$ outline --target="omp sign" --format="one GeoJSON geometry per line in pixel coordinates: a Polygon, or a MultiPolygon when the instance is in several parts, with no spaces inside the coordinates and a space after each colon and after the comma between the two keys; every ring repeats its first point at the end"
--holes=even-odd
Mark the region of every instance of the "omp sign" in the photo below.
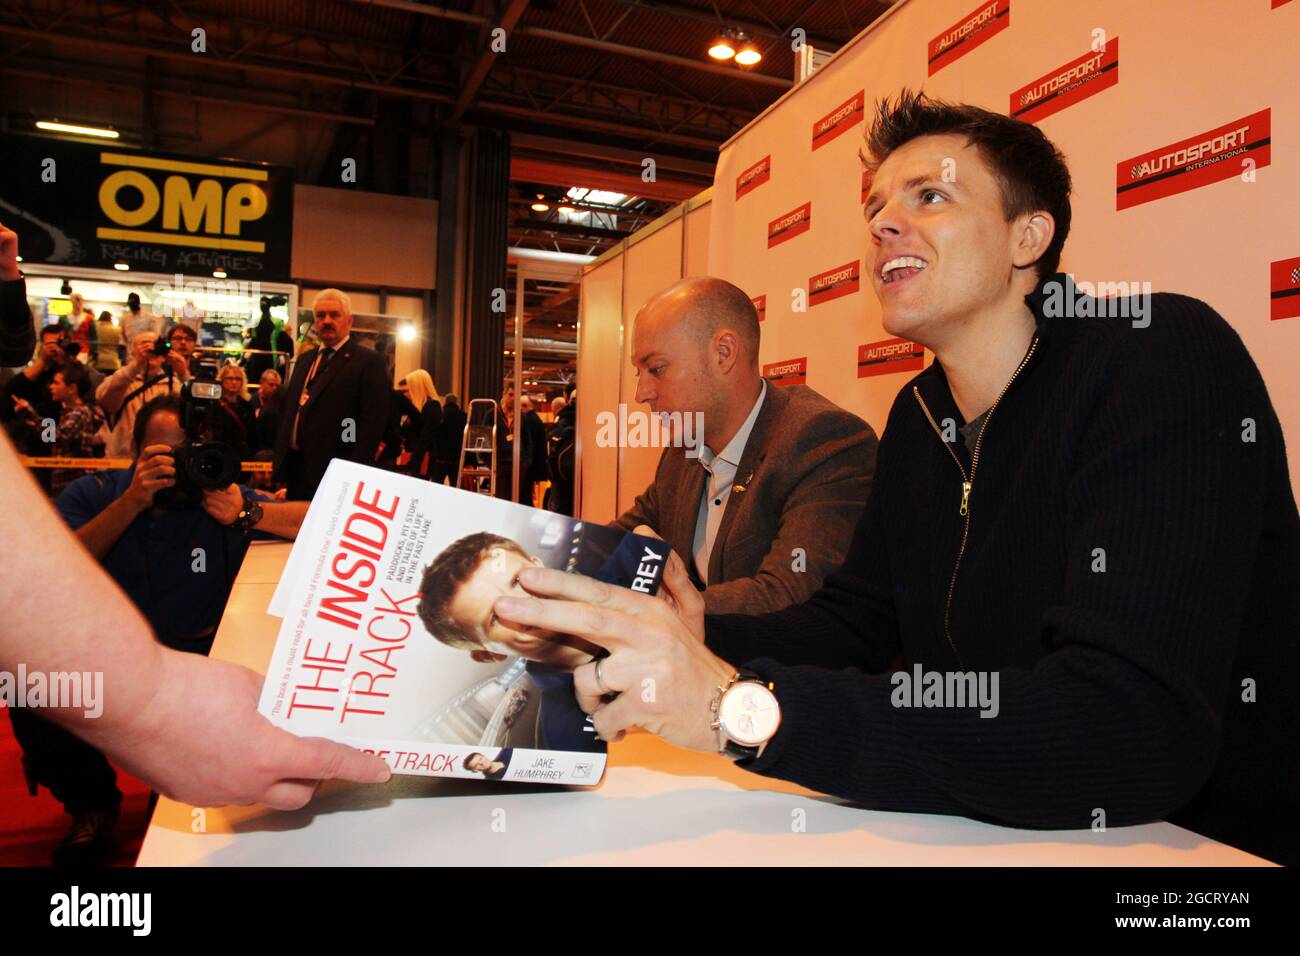
{"type": "Polygon", "coordinates": [[[98,238],[258,253],[265,253],[265,242],[240,238],[246,226],[261,219],[268,210],[268,194],[260,184],[268,179],[266,170],[173,160],[147,156],[105,152],[100,155],[101,165],[108,168],[97,193],[100,211],[113,226],[101,226],[95,231],[98,238]]]}

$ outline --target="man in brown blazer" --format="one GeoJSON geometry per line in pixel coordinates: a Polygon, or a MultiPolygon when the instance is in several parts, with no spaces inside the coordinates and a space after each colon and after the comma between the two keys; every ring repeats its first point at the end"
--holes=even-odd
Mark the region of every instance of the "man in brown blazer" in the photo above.
{"type": "Polygon", "coordinates": [[[673,546],[704,593],[706,612],[755,614],[802,602],[820,586],[826,574],[840,565],[870,491],[878,440],[870,425],[805,386],[777,387],[762,380],[759,370],[759,323],[751,299],[739,288],[718,278],[700,277],[683,280],[653,297],[638,313],[633,329],[632,358],[639,379],[635,397],[657,413],[703,413],[703,448],[665,447],[653,482],[614,524],[628,530],[651,530],[673,546]]]}

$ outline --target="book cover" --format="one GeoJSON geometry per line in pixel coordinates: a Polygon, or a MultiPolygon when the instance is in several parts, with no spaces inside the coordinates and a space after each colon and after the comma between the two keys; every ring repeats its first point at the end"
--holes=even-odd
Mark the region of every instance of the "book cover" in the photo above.
{"type": "Polygon", "coordinates": [[[605,747],[574,698],[572,670],[600,651],[571,636],[515,632],[497,621],[491,610],[497,597],[522,592],[517,574],[529,564],[557,568],[651,594],[657,593],[669,547],[662,541],[355,463],[334,460],[313,499],[270,607],[282,620],[258,710],[281,727],[301,736],[322,736],[380,754],[396,773],[592,785],[604,775],[605,747]]]}

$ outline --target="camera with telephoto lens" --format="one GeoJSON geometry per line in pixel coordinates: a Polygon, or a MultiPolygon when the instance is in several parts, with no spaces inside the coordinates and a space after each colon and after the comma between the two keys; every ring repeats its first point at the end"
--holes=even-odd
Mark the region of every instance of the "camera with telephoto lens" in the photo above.
{"type": "Polygon", "coordinates": [[[201,505],[205,491],[225,489],[237,480],[240,472],[240,462],[234,448],[228,444],[213,440],[215,415],[220,414],[221,385],[192,379],[182,386],[181,424],[186,434],[186,440],[172,450],[175,461],[175,484],[156,493],[154,503],[157,507],[168,508],[196,507],[201,505]]]}

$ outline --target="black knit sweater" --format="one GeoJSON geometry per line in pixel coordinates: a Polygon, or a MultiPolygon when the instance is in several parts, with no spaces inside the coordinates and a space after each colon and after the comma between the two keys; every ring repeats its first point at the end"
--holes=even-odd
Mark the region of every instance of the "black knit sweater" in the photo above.
{"type": "Polygon", "coordinates": [[[1300,864],[1300,528],[1279,424],[1260,375],[1236,333],[1204,302],[1170,293],[1152,296],[1150,327],[1135,328],[1129,318],[1048,318],[1042,286],[1025,299],[1038,317],[1038,329],[1024,363],[983,423],[975,465],[955,426],[963,423],[938,362],[917,376],[896,397],[882,438],[873,493],[843,566],[808,603],[760,616],[707,617],[707,644],[722,658],[773,680],[783,713],[782,727],[749,769],[882,809],[959,814],[1019,827],[1061,829],[1122,826],[1165,819],[1273,859],[1300,864]],[[982,719],[977,707],[896,707],[890,671],[998,672],[999,713],[982,719]],[[965,478],[970,480],[967,515],[960,513],[965,478]]]}

